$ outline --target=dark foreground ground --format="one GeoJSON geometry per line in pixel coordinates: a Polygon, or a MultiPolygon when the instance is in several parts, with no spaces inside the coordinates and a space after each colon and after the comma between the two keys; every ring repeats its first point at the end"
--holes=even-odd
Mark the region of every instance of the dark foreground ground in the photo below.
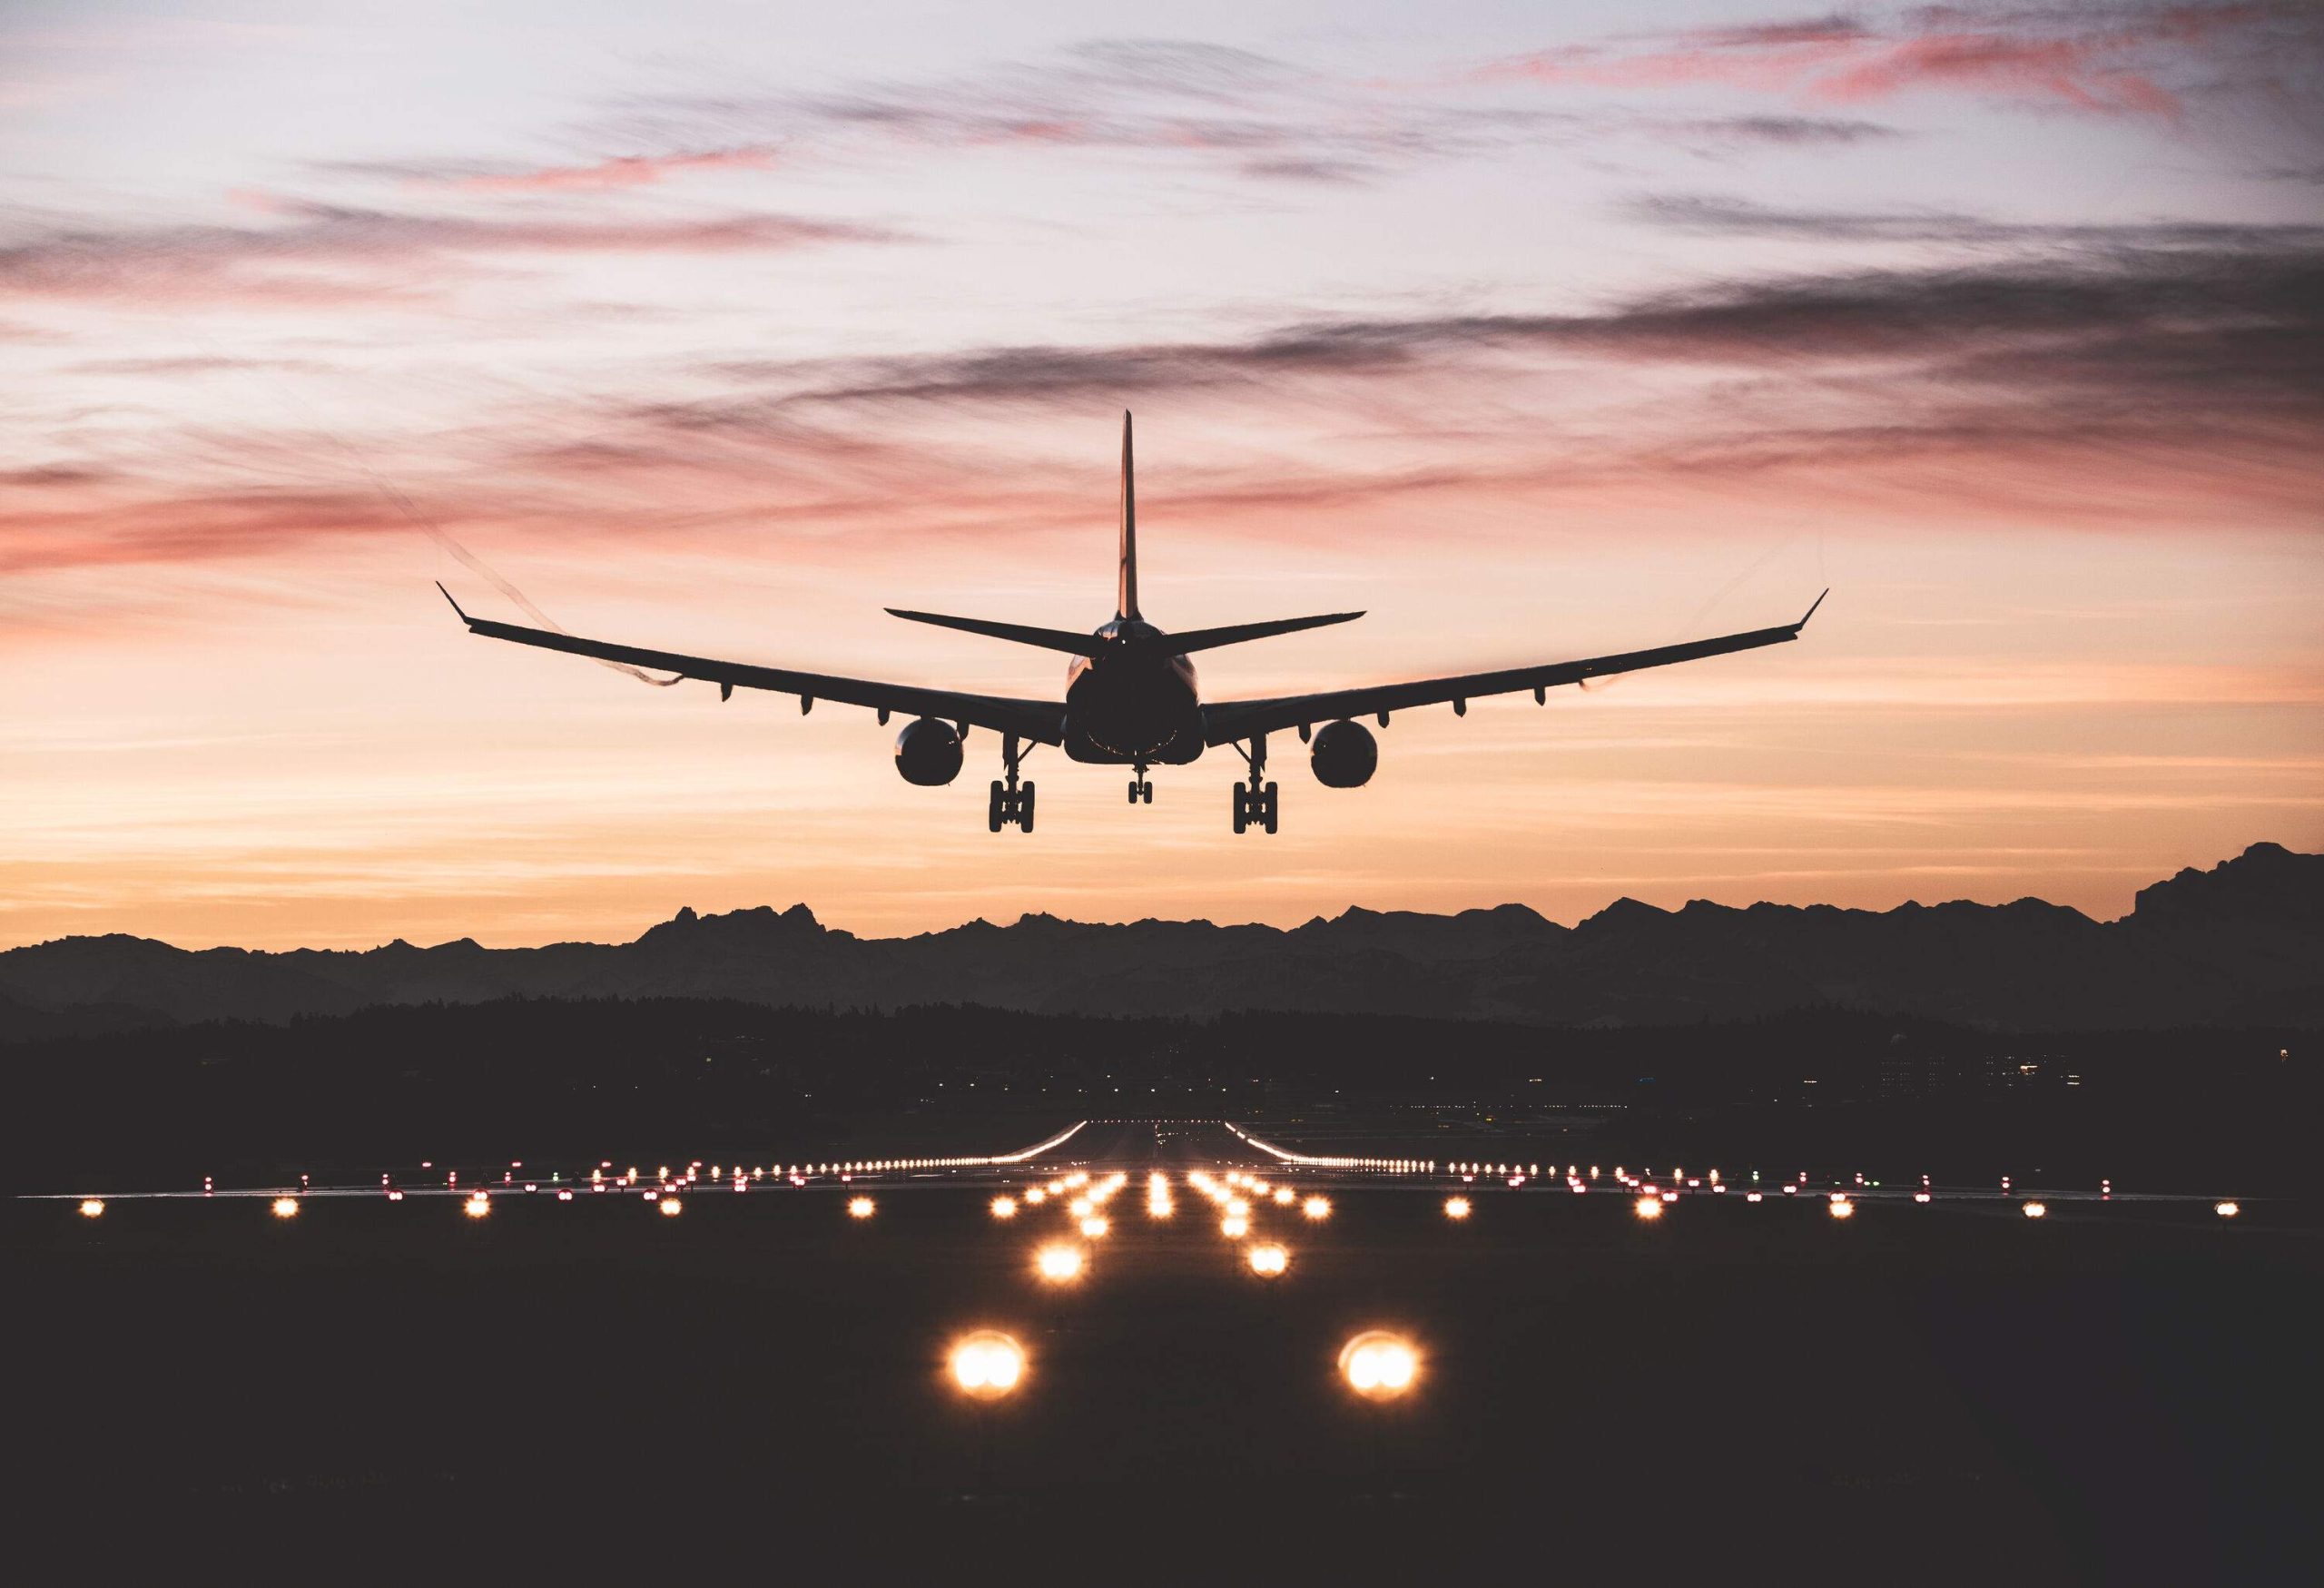
{"type": "Polygon", "coordinates": [[[1482,1189],[1468,1224],[1448,1224],[1433,1190],[1339,1189],[1328,1224],[1263,1217],[1294,1252],[1286,1278],[1248,1278],[1206,1204],[1180,1185],[1169,1224],[1145,1217],[1144,1170],[1226,1156],[1229,1138],[1092,1128],[1069,1153],[1132,1171],[1085,1282],[1060,1291],[1033,1282],[1029,1254],[1061,1218],[994,1223],[978,1189],[883,1189],[872,1220],[848,1220],[840,1188],[694,1196],[674,1219],[631,1198],[506,1198],[480,1223],[447,1200],[314,1200],[286,1223],[255,1202],[117,1202],[94,1223],[61,1203],[7,1206],[16,1554],[61,1550],[93,1582],[121,1554],[153,1555],[197,1582],[294,1566],[313,1579],[694,1581],[702,1571],[891,1581],[908,1565],[980,1581],[1003,1572],[1061,1580],[1380,1577],[1588,1582],[1694,1568],[1730,1580],[2311,1582],[2324,1376],[2315,1366],[2324,1232],[2297,1204],[2255,1204],[2231,1226],[2189,1204],[2062,1206],[2038,1225],[2001,1208],[1873,1206],[1842,1225],[1811,1204],[1692,1198],[1649,1228],[1620,1198],[1482,1189]],[[1420,1390],[1389,1409],[1354,1403],[1334,1374],[1346,1336],[1384,1323],[1415,1336],[1428,1355],[1420,1390]],[[948,1391],[944,1346],[974,1326],[1009,1328],[1031,1349],[1032,1375],[1013,1402],[977,1412],[948,1391]]]}

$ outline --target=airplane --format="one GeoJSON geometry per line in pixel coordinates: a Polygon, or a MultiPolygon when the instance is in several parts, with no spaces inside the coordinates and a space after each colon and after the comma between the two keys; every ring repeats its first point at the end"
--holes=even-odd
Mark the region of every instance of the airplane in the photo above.
{"type": "Polygon", "coordinates": [[[1207,749],[1231,745],[1248,765],[1248,778],[1233,785],[1232,829],[1278,831],[1278,785],[1266,778],[1269,735],[1296,728],[1318,782],[1332,789],[1362,786],[1377,769],[1378,741],[1359,718],[1370,717],[1384,731],[1393,712],[1443,703],[1463,716],[1472,698],[1531,690],[1540,705],[1550,688],[1796,640],[1825,597],[1822,594],[1797,623],[1626,653],[1452,676],[1276,697],[1205,703],[1191,654],[1356,619],[1363,612],[1341,612],[1169,633],[1143,618],[1139,602],[1131,415],[1123,415],[1117,609],[1113,618],[1088,634],[892,607],[891,616],[1071,655],[1062,701],[997,696],[809,673],[625,646],[472,616],[438,583],[470,634],[549,649],[718,685],[724,701],[739,686],[796,695],[803,715],[820,699],[872,708],[883,726],[893,712],[911,715],[893,745],[897,772],[920,787],[950,784],[963,769],[966,736],[973,726],[1000,734],[1003,775],[990,785],[988,828],[1034,830],[1037,786],[1019,773],[1033,747],[1057,745],[1074,762],[1131,766],[1128,803],[1153,803],[1149,766],[1191,764],[1207,749]]]}

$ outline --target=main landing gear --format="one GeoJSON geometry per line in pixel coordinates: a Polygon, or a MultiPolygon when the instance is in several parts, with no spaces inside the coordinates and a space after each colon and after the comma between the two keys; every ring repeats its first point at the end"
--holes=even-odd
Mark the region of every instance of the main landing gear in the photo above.
{"type": "Polygon", "coordinates": [[[1147,767],[1143,762],[1136,764],[1134,779],[1128,784],[1128,803],[1134,804],[1143,803],[1150,805],[1153,798],[1153,784],[1146,775],[1147,767]]]}
{"type": "Polygon", "coordinates": [[[989,809],[989,830],[997,833],[1005,825],[1014,824],[1029,834],[1034,828],[1036,785],[1029,781],[1019,784],[1019,771],[1021,760],[1018,735],[1010,734],[1004,735],[1003,754],[1006,779],[991,782],[989,809]]]}
{"type": "Polygon", "coordinates": [[[1266,747],[1265,735],[1254,735],[1249,751],[1243,753],[1250,769],[1249,783],[1236,782],[1233,791],[1233,829],[1238,835],[1256,824],[1273,835],[1277,830],[1277,784],[1265,780],[1266,747]]]}

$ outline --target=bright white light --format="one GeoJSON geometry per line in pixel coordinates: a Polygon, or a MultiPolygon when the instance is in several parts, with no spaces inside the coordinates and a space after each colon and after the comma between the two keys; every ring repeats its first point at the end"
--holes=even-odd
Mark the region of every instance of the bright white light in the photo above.
{"type": "Polygon", "coordinates": [[[1327,1198],[1317,1195],[1307,1198],[1302,1205],[1303,1213],[1308,1219],[1319,1221],[1329,1218],[1333,1206],[1327,1198]]]}
{"type": "Polygon", "coordinates": [[[490,1215],[491,1209],[489,1198],[483,1193],[479,1192],[472,1195],[464,1201],[464,1212],[471,1218],[482,1218],[490,1215]]]}
{"type": "Polygon", "coordinates": [[[1079,1248],[1063,1244],[1042,1247],[1036,1254],[1037,1271],[1044,1280],[1053,1283],[1068,1282],[1078,1277],[1084,1268],[1084,1257],[1079,1248]]]}
{"type": "Polygon", "coordinates": [[[1290,1206],[1297,1199],[1295,1191],[1288,1187],[1277,1188],[1273,1193],[1274,1200],[1280,1206],[1290,1206]]]}
{"type": "Polygon", "coordinates": [[[998,1398],[1014,1391],[1023,1376],[1026,1362],[1023,1348],[1010,1336],[992,1331],[981,1331],[955,1343],[950,1356],[950,1370],[955,1385],[963,1392],[980,1400],[998,1398]]]}
{"type": "Polygon", "coordinates": [[[2047,1212],[2046,1205],[2040,1201],[2028,1201],[2023,1205],[2022,1212],[2024,1218],[2031,1219],[2038,1219],[2045,1217],[2047,1212]]]}
{"type": "Polygon", "coordinates": [[[92,1219],[100,1218],[105,1210],[105,1204],[101,1198],[85,1198],[79,1203],[79,1211],[82,1217],[92,1219]]]}
{"type": "Polygon", "coordinates": [[[679,1216],[683,1210],[683,1203],[675,1196],[663,1198],[659,1200],[658,1210],[662,1216],[673,1218],[679,1216]]]}
{"type": "Polygon", "coordinates": [[[993,1198],[990,1204],[990,1213],[994,1218],[1003,1220],[1013,1218],[1018,1211],[1018,1204],[1011,1197],[1000,1196],[993,1198]]]}
{"type": "Polygon", "coordinates": [[[299,1200],[294,1197],[283,1196],[274,1199],[271,1204],[271,1214],[279,1219],[287,1219],[296,1218],[300,1210],[299,1200]]]}
{"type": "Polygon", "coordinates": [[[1027,1190],[1024,1197],[1025,1203],[1029,1206],[1039,1206],[1045,1200],[1047,1193],[1042,1188],[1033,1187],[1027,1190]]]}
{"type": "Polygon", "coordinates": [[[1339,1356],[1339,1367],[1347,1385],[1358,1394],[1373,1399],[1392,1399],[1406,1392],[1416,1380],[1419,1366],[1419,1353],[1407,1340],[1384,1331],[1368,1331],[1349,1340],[1339,1356]]]}
{"type": "Polygon", "coordinates": [[[1102,1216],[1092,1214],[1081,1219],[1078,1228],[1085,1237],[1093,1239],[1102,1238],[1109,1233],[1109,1221],[1102,1216]]]}
{"type": "Polygon", "coordinates": [[[1253,1245],[1246,1252],[1247,1264],[1254,1274],[1270,1277],[1279,1276],[1287,1269],[1288,1253],[1282,1246],[1272,1244],[1253,1245]]]}
{"type": "Polygon", "coordinates": [[[1472,1205],[1467,1198],[1456,1196],[1448,1198],[1443,1205],[1443,1213],[1449,1218],[1456,1221],[1467,1219],[1472,1211],[1472,1205]]]}
{"type": "Polygon", "coordinates": [[[1636,1199],[1633,1210],[1639,1218],[1649,1222],[1660,1218],[1664,1211],[1664,1204],[1659,1196],[1642,1195],[1636,1199]]]}
{"type": "Polygon", "coordinates": [[[1828,1202],[1827,1208],[1831,1218],[1843,1220],[1852,1218],[1856,1211],[1854,1204],[1845,1197],[1835,1195],[1828,1202]]]}
{"type": "Polygon", "coordinates": [[[850,1217],[858,1219],[867,1219],[873,1216],[876,1205],[872,1198],[860,1196],[849,1199],[846,1210],[850,1217]]]}
{"type": "Polygon", "coordinates": [[[2223,1200],[2215,1205],[2214,1211],[2217,1217],[2232,1218],[2240,1215],[2240,1204],[2231,1200],[2223,1200]]]}
{"type": "Polygon", "coordinates": [[[1246,1218],[1239,1215],[1230,1214],[1222,1219],[1220,1227],[1223,1234],[1230,1238],[1240,1238],[1248,1233],[1249,1225],[1246,1218]]]}

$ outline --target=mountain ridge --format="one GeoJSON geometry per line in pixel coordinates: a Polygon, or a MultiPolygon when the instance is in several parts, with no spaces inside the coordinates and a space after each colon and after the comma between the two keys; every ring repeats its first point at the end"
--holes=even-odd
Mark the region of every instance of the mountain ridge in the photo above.
{"type": "Polygon", "coordinates": [[[1673,911],[1622,897],[1570,928],[1516,903],[1440,914],[1352,907],[1290,927],[1153,919],[1098,925],[1029,912],[1005,927],[981,919],[904,938],[865,938],[822,924],[804,902],[702,915],[687,906],[626,942],[487,949],[467,936],[423,947],[399,938],[371,950],[188,950],[125,933],[73,936],[0,952],[0,1041],[80,1026],[346,1013],[369,1004],[478,1001],[499,997],[724,997],[774,1005],[871,1008],[961,1002],[1052,1013],[1209,1016],[1241,1010],[1411,1014],[1561,1025],[1659,1025],[1758,1018],[1807,1005],[1832,1005],[1999,1027],[2104,1029],[2234,1023],[2324,1025],[2324,857],[2260,843],[2208,870],[2187,869],[2139,891],[2131,913],[2109,922],[2029,896],[2001,904],[1908,902],[1889,910],[1692,900],[1673,911]]]}

